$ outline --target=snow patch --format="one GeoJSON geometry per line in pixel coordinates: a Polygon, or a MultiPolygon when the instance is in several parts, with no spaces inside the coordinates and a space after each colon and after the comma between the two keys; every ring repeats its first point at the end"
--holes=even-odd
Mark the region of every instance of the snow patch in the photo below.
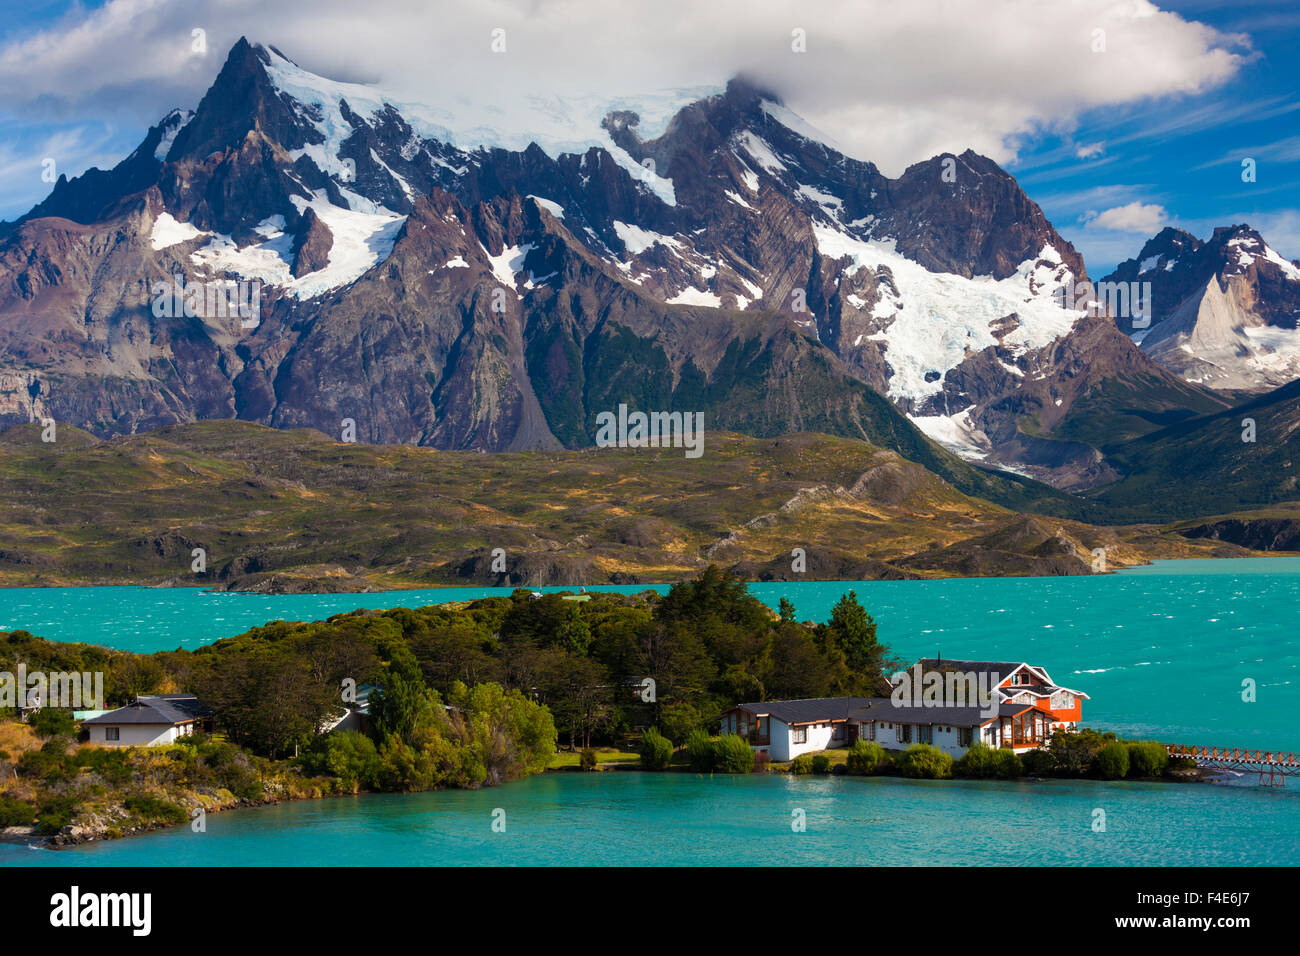
{"type": "Polygon", "coordinates": [[[188,223],[179,222],[170,213],[162,212],[154,221],[150,236],[150,242],[153,249],[158,250],[200,237],[207,234],[188,223]]]}

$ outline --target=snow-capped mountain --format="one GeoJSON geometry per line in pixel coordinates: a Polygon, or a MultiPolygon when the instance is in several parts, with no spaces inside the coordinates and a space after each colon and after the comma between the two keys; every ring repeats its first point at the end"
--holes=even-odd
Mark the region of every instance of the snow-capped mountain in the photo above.
{"type": "Polygon", "coordinates": [[[1132,318],[1119,319],[1121,325],[1153,360],[1193,383],[1224,390],[1262,390],[1287,384],[1300,376],[1300,267],[1273,250],[1258,232],[1245,224],[1217,228],[1206,243],[1182,230],[1167,228],[1146,243],[1138,257],[1120,264],[1106,281],[1150,283],[1151,313],[1148,324],[1135,328],[1132,318]]]}
{"type": "Polygon", "coordinates": [[[1058,291],[1087,277],[1082,260],[1005,170],[973,152],[932,158],[889,180],[872,165],[846,156],[761,87],[738,78],[719,91],[682,91],[635,99],[536,102],[508,117],[411,103],[369,87],[316,77],[274,49],[239,41],[195,110],[169,113],[119,167],[60,182],[0,243],[0,408],[19,420],[42,411],[107,434],[180,420],[232,416],[335,433],[351,417],[362,440],[501,449],[589,445],[595,415],[624,401],[641,408],[706,410],[712,426],[759,434],[813,429],[865,437],[955,477],[954,466],[902,416],[964,455],[1075,487],[1110,478],[1104,458],[1072,412],[1103,383],[1153,412],[1198,405],[1206,397],[1148,360],[1112,323],[1062,306],[1058,291]],[[257,321],[242,325],[211,314],[159,314],[150,291],[177,274],[190,283],[259,283],[257,321]]]}

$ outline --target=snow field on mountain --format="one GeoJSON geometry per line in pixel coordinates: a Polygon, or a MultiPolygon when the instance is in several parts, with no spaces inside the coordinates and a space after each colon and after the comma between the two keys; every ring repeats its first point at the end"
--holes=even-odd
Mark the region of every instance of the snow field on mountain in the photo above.
{"type": "Polygon", "coordinates": [[[1071,277],[1056,251],[1047,245],[1036,259],[1024,261],[1015,274],[1001,280],[932,272],[897,252],[894,239],[862,241],[825,225],[814,224],[813,231],[820,253],[830,258],[851,257],[850,273],[860,266],[876,271],[888,269],[899,292],[900,309],[876,310],[893,316],[886,328],[869,337],[887,344],[885,356],[894,371],[888,391],[890,398],[920,400],[943,391],[942,375],[961,363],[966,357],[998,343],[990,326],[1014,312],[1020,324],[1002,339],[1002,344],[1017,353],[1042,347],[1067,334],[1084,313],[1060,308],[1051,295],[1071,277]],[[926,382],[927,372],[940,372],[940,379],[926,382]],[[1038,289],[1031,293],[1031,281],[1038,289]]]}

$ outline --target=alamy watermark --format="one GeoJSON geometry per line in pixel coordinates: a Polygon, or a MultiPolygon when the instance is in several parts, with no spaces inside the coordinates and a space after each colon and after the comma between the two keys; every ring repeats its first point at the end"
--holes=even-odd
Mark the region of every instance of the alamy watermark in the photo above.
{"type": "Polygon", "coordinates": [[[892,676],[891,703],[897,707],[957,707],[978,706],[982,717],[989,719],[999,713],[999,702],[993,692],[1001,683],[1001,675],[985,671],[925,670],[918,661],[910,671],[899,671],[892,676]]]}
{"type": "Polygon", "coordinates": [[[1133,329],[1149,328],[1152,315],[1152,294],[1150,281],[1114,282],[1104,282],[1093,283],[1086,280],[1077,283],[1072,278],[1052,293],[1062,307],[1076,311],[1087,311],[1093,314],[1108,314],[1117,318],[1129,318],[1133,329]]]}
{"type": "Polygon", "coordinates": [[[157,281],[151,286],[153,315],[158,318],[186,317],[193,318],[228,318],[239,317],[241,328],[254,329],[260,324],[262,283],[258,280],[197,280],[186,282],[184,276],[177,274],[169,281],[157,281]]]}
{"type": "Polygon", "coordinates": [[[617,413],[610,411],[599,412],[596,417],[597,430],[595,447],[669,447],[686,449],[685,458],[694,459],[702,456],[704,444],[703,412],[677,412],[655,411],[647,413],[640,411],[629,412],[627,404],[619,404],[617,413]]]}
{"type": "Polygon", "coordinates": [[[19,663],[16,672],[0,671],[0,707],[18,707],[34,709],[45,707],[94,710],[104,709],[103,672],[59,672],[27,671],[26,665],[19,663]]]}

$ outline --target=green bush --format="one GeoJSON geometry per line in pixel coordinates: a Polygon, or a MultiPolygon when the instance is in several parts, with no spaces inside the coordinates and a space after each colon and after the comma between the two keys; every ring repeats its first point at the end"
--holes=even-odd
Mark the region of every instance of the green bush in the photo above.
{"type": "Polygon", "coordinates": [[[598,761],[596,753],[594,749],[588,747],[581,750],[579,761],[579,766],[582,771],[595,771],[598,765],[598,761]]]}
{"type": "Polygon", "coordinates": [[[1023,761],[1011,748],[999,748],[994,755],[995,775],[1000,779],[1014,779],[1020,777],[1023,773],[1023,761]]]}
{"type": "Polygon", "coordinates": [[[697,728],[689,733],[686,739],[685,747],[691,769],[696,772],[704,773],[713,772],[716,756],[712,741],[706,732],[697,728]]]}
{"type": "Polygon", "coordinates": [[[718,772],[729,773],[751,773],[754,767],[754,751],[745,739],[736,734],[725,734],[712,741],[715,753],[714,767],[718,772]]]}
{"type": "Polygon", "coordinates": [[[1130,761],[1128,749],[1124,744],[1118,741],[1110,741],[1101,748],[1095,759],[1095,769],[1098,774],[1105,779],[1119,779],[1124,777],[1128,774],[1130,761]]]}
{"type": "Polygon", "coordinates": [[[123,786],[132,779],[133,771],[128,763],[126,750],[116,748],[105,748],[93,747],[79,750],[73,759],[77,766],[88,768],[112,786],[123,786]]]}
{"type": "Polygon", "coordinates": [[[987,779],[996,776],[995,750],[981,741],[977,741],[971,745],[963,756],[954,763],[954,771],[957,776],[966,778],[987,779]]]}
{"type": "Polygon", "coordinates": [[[911,747],[896,759],[896,763],[903,775],[909,777],[929,779],[942,779],[952,776],[953,759],[942,751],[928,744],[918,744],[911,747]]]}
{"type": "Polygon", "coordinates": [[[656,727],[651,727],[643,734],[640,749],[641,766],[643,770],[656,771],[665,770],[670,764],[673,754],[673,746],[670,740],[663,736],[656,727]]]}
{"type": "Polygon", "coordinates": [[[37,733],[45,737],[59,735],[74,736],[77,729],[71,711],[57,708],[43,708],[29,715],[28,722],[37,733]]]}
{"type": "Polygon", "coordinates": [[[1164,775],[1169,763],[1168,753],[1164,746],[1155,741],[1138,741],[1125,743],[1129,760],[1128,777],[1159,777],[1164,775]]]}
{"type": "MultiPolygon", "coordinates": [[[[75,766],[67,756],[60,752],[52,752],[44,747],[40,750],[25,752],[17,762],[18,775],[51,784],[69,781],[75,770],[75,766]]],[[[51,742],[58,741],[63,738],[51,738],[51,742]]]]}
{"type": "Polygon", "coordinates": [[[179,824],[185,822],[188,818],[186,811],[175,803],[149,796],[132,796],[125,799],[124,804],[125,808],[145,819],[152,822],[162,822],[170,824],[179,824]]]}
{"type": "Polygon", "coordinates": [[[953,766],[956,776],[979,779],[1013,779],[1021,776],[1024,768],[1020,757],[1010,748],[991,748],[977,740],[953,766]]]}
{"type": "Polygon", "coordinates": [[[1057,775],[1059,768],[1055,754],[1050,749],[1038,748],[1027,752],[1020,758],[1024,774],[1039,777],[1057,775]]]}
{"type": "Polygon", "coordinates": [[[72,817],[76,809],[76,803],[73,798],[66,796],[50,797],[40,805],[38,817],[38,833],[45,835],[52,835],[57,833],[71,822],[72,817]]]}
{"type": "Polygon", "coordinates": [[[830,772],[831,762],[829,756],[825,754],[817,754],[812,756],[812,772],[816,774],[825,774],[830,772]]]}
{"type": "Polygon", "coordinates": [[[858,740],[848,751],[846,764],[848,773],[858,775],[870,775],[876,773],[888,763],[888,756],[884,748],[874,741],[858,740]]]}
{"type": "MultiPolygon", "coordinates": [[[[300,762],[306,772],[312,775],[329,775],[337,778],[343,791],[353,791],[362,786],[372,786],[379,773],[379,761],[377,748],[370,738],[356,731],[338,731],[316,738],[300,758],[300,762]]],[[[196,748],[201,752],[205,747],[200,743],[196,748]]]]}
{"type": "Polygon", "coordinates": [[[27,826],[32,824],[35,814],[35,808],[29,803],[2,795],[0,795],[0,827],[19,826],[27,826]]]}
{"type": "Polygon", "coordinates": [[[662,732],[669,740],[685,740],[693,730],[703,729],[704,718],[696,707],[684,702],[673,702],[663,706],[658,722],[662,732]]]}
{"type": "Polygon", "coordinates": [[[790,763],[789,769],[791,773],[799,775],[810,774],[813,772],[813,758],[811,754],[803,754],[794,758],[790,763]]]}

